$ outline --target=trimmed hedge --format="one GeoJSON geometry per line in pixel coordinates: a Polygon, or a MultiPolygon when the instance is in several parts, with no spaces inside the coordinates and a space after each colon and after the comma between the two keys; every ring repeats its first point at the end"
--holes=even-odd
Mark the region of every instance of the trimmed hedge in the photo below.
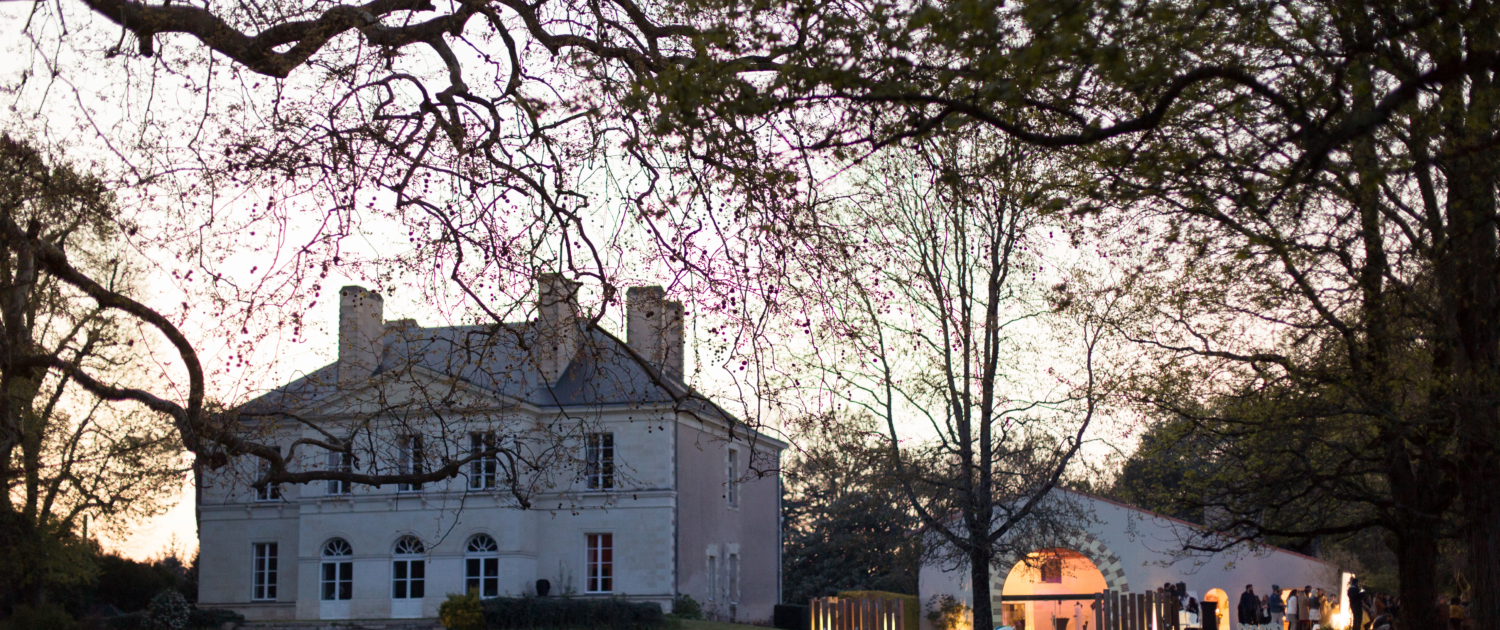
{"type": "Polygon", "coordinates": [[[920,601],[917,596],[890,592],[876,591],[844,591],[837,594],[837,598],[896,600],[901,600],[903,604],[903,630],[920,630],[920,601]]]}
{"type": "Polygon", "coordinates": [[[578,599],[549,597],[503,598],[483,599],[482,604],[486,627],[492,630],[528,630],[536,628],[594,630],[660,630],[666,628],[666,617],[660,605],[649,602],[632,602],[621,599],[578,599]]]}
{"type": "MultiPolygon", "coordinates": [[[[186,627],[199,630],[216,630],[221,627],[223,623],[231,621],[241,623],[245,622],[245,616],[229,610],[217,609],[202,609],[192,608],[189,613],[186,627]]],[[[145,610],[109,617],[104,621],[104,625],[111,630],[157,630],[145,610]]]]}

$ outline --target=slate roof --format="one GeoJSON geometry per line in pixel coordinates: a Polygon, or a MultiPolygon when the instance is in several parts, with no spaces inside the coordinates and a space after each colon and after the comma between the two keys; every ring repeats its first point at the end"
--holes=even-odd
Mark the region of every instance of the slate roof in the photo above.
{"type": "MultiPolygon", "coordinates": [[[[489,326],[465,326],[422,328],[414,325],[388,324],[380,343],[383,349],[375,375],[404,371],[413,365],[457,380],[473,388],[540,407],[561,407],[669,403],[674,399],[643,366],[624,351],[624,342],[595,326],[585,326],[579,351],[554,385],[545,383],[536,363],[522,346],[536,337],[534,322],[489,326]]],[[[338,365],[335,361],[245,403],[240,411],[257,414],[309,409],[336,396],[338,365]]],[[[730,419],[727,413],[704,400],[696,404],[689,403],[690,410],[730,419]]],[[[679,395],[690,391],[680,381],[666,377],[658,380],[680,387],[679,395]]]]}

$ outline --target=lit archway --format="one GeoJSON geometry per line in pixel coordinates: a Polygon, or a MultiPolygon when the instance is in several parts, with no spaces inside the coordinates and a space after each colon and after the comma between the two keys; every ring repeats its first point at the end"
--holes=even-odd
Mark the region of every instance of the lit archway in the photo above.
{"type": "Polygon", "coordinates": [[[1231,626],[1229,620],[1229,596],[1223,589],[1213,588],[1204,593],[1203,597],[1200,601],[1200,622],[1204,630],[1215,630],[1208,622],[1208,615],[1213,613],[1217,622],[1217,630],[1229,630],[1231,626]]]}
{"type": "Polygon", "coordinates": [[[1091,601],[1083,599],[1068,599],[1061,596],[1093,595],[1110,587],[1105,575],[1092,560],[1080,552],[1069,549],[1054,548],[1036,551],[1017,561],[1006,575],[1000,589],[1001,604],[997,612],[997,623],[1027,630],[1098,630],[1091,627],[1094,616],[1091,601]],[[1044,599],[1050,595],[1060,596],[1055,600],[1044,599]]]}

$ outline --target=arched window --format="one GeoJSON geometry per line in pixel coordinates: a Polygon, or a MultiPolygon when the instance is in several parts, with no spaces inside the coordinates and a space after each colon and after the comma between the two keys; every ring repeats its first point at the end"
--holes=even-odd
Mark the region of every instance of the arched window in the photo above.
{"type": "Polygon", "coordinates": [[[491,536],[484,534],[477,534],[470,539],[466,548],[465,559],[465,592],[477,592],[480,597],[498,597],[498,546],[491,536]]]}
{"type": "Polygon", "coordinates": [[[413,536],[404,536],[396,542],[393,552],[392,591],[392,599],[422,599],[425,594],[425,547],[421,541],[413,536]]]}
{"type": "Polygon", "coordinates": [[[325,543],[321,552],[321,599],[325,601],[346,601],[352,599],[352,546],[343,538],[332,538],[325,543]]]}

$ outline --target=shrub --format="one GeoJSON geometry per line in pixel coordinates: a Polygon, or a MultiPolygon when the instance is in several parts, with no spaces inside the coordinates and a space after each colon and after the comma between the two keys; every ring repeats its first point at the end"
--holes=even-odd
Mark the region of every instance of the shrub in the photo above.
{"type": "Polygon", "coordinates": [[[150,625],[145,611],[137,611],[108,618],[106,622],[107,627],[111,630],[153,630],[150,625]]]}
{"type": "Polygon", "coordinates": [[[146,609],[153,597],[163,591],[175,588],[179,584],[171,570],[162,565],[136,561],[111,554],[105,554],[98,558],[99,573],[96,582],[95,590],[97,601],[111,605],[123,611],[137,611],[146,609]]]}
{"type": "Polygon", "coordinates": [[[673,600],[671,616],[681,619],[687,619],[698,620],[703,618],[702,605],[689,595],[679,594],[673,600]]]}
{"type": "Polygon", "coordinates": [[[776,604],[773,609],[773,627],[783,630],[810,630],[810,606],[804,605],[776,604]]]}
{"type": "Polygon", "coordinates": [[[154,630],[187,630],[190,614],[190,608],[184,597],[178,592],[174,590],[168,590],[160,593],[151,599],[146,615],[149,626],[154,630]]]}
{"type": "Polygon", "coordinates": [[[54,603],[48,603],[34,608],[26,605],[15,605],[12,616],[0,622],[0,630],[74,630],[77,625],[74,619],[60,606],[54,603]]]}
{"type": "Polygon", "coordinates": [[[903,630],[919,630],[920,624],[920,601],[917,596],[891,592],[879,591],[845,591],[837,594],[838,598],[863,599],[896,600],[903,602],[903,630]]]}
{"type": "Polygon", "coordinates": [[[196,629],[217,630],[222,627],[224,623],[229,622],[243,623],[246,617],[231,610],[217,609],[203,609],[193,608],[189,614],[188,627],[196,629]]]}
{"type": "Polygon", "coordinates": [[[950,594],[933,595],[929,600],[927,606],[927,617],[934,627],[940,630],[954,630],[958,628],[966,627],[970,613],[968,606],[959,601],[950,594]]]}
{"type": "Polygon", "coordinates": [[[479,600],[477,591],[472,590],[466,594],[450,594],[445,602],[439,606],[439,620],[442,625],[449,630],[485,630],[484,612],[479,600]]]}
{"type": "Polygon", "coordinates": [[[493,598],[482,601],[486,627],[492,630],[510,629],[525,630],[537,628],[558,628],[612,630],[660,630],[666,627],[666,617],[660,605],[647,602],[631,602],[620,599],[522,598],[493,598]]]}

